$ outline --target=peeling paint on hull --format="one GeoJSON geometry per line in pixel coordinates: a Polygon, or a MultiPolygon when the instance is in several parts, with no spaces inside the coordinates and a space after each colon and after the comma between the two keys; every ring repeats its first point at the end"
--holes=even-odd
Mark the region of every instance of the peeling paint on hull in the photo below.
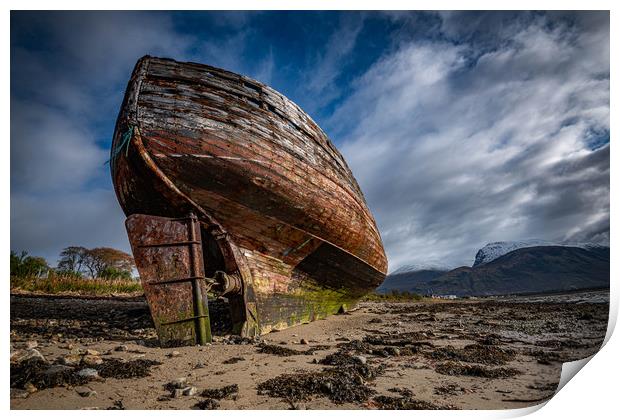
{"type": "Polygon", "coordinates": [[[325,317],[351,305],[382,282],[387,271],[387,261],[378,230],[360,189],[344,159],[319,127],[296,105],[274,90],[252,79],[205,65],[144,56],[135,66],[117,122],[112,147],[111,172],[119,203],[127,215],[140,214],[173,218],[195,213],[203,227],[203,247],[209,242],[213,252],[205,252],[204,269],[207,274],[219,270],[239,277],[243,286],[241,302],[236,306],[238,324],[235,332],[244,335],[258,334],[325,317]]]}

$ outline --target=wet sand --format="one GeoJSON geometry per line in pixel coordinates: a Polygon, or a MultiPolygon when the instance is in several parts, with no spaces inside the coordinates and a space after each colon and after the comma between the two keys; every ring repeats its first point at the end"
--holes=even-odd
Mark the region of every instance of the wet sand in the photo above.
{"type": "MultiPolygon", "coordinates": [[[[562,362],[584,358],[596,352],[602,343],[607,325],[608,303],[589,299],[577,299],[537,297],[404,303],[363,302],[356,311],[265,335],[255,340],[219,335],[213,344],[201,347],[159,348],[145,302],[140,299],[72,299],[15,296],[11,297],[11,352],[16,363],[11,364],[11,409],[193,409],[435,409],[487,409],[518,408],[539,404],[553,395],[560,377],[562,362]],[[28,362],[33,354],[38,361],[28,362]]],[[[221,334],[227,328],[225,316],[214,329],[221,334]]]]}

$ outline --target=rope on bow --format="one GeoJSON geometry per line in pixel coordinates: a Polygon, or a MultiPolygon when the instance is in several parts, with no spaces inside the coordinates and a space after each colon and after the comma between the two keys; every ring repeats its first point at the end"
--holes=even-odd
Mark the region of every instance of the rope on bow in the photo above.
{"type": "Polygon", "coordinates": [[[118,154],[122,152],[123,148],[125,148],[125,156],[127,156],[130,143],[131,139],[133,136],[134,130],[139,134],[138,128],[131,125],[130,124],[128,130],[124,133],[122,137],[121,142],[117,147],[112,150],[110,159],[103,164],[106,165],[109,163],[112,167],[118,154]]]}

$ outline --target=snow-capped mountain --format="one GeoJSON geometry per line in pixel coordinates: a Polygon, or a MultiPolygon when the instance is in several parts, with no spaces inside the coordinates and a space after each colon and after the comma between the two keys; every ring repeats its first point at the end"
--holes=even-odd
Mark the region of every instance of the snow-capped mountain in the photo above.
{"type": "Polygon", "coordinates": [[[575,247],[584,249],[588,249],[601,247],[603,246],[591,243],[561,243],[534,239],[529,240],[519,241],[506,241],[489,243],[482,248],[477,252],[473,266],[474,267],[488,263],[512,251],[523,248],[543,246],[554,246],[575,247]]]}
{"type": "Polygon", "coordinates": [[[404,265],[400,267],[394,271],[389,274],[392,275],[401,274],[404,273],[422,271],[447,271],[452,268],[440,263],[424,263],[422,264],[410,264],[404,265]]]}
{"type": "Polygon", "coordinates": [[[544,241],[520,241],[516,243],[502,243],[490,244],[484,251],[491,251],[480,255],[480,262],[486,257],[495,259],[478,264],[473,267],[464,266],[448,271],[418,270],[388,275],[384,283],[377,289],[381,292],[388,292],[393,290],[406,291],[426,295],[480,296],[567,291],[608,288],[610,278],[609,247],[592,244],[560,244],[544,241]]]}

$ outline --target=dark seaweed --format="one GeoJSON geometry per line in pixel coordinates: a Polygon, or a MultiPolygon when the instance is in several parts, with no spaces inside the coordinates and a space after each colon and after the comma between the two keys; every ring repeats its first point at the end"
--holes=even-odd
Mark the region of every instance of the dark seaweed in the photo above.
{"type": "Polygon", "coordinates": [[[245,361],[245,358],[241,357],[233,357],[231,358],[226,360],[221,363],[224,364],[233,364],[237,363],[241,361],[245,361]]]}
{"type": "Polygon", "coordinates": [[[384,370],[383,366],[375,367],[354,363],[343,366],[326,369],[320,372],[312,372],[293,374],[284,374],[259,384],[257,389],[259,393],[281,398],[287,401],[294,401],[308,400],[313,396],[323,396],[338,404],[346,402],[365,402],[376,392],[365,384],[365,380],[372,380],[384,370]]]}
{"type": "Polygon", "coordinates": [[[452,406],[443,406],[421,400],[414,399],[410,396],[398,397],[393,397],[380,395],[373,399],[380,409],[391,410],[431,410],[454,409],[452,406]]]}
{"type": "Polygon", "coordinates": [[[219,388],[207,389],[202,392],[200,396],[210,399],[218,399],[216,400],[227,398],[235,398],[239,391],[239,388],[237,384],[233,384],[219,388]]]}
{"type": "Polygon", "coordinates": [[[329,346],[323,345],[317,345],[313,346],[306,350],[296,350],[281,346],[262,343],[259,346],[258,352],[261,353],[271,354],[281,356],[309,355],[313,355],[315,351],[323,350],[329,348],[329,346]]]}
{"type": "Polygon", "coordinates": [[[515,359],[515,352],[509,349],[505,349],[495,346],[476,344],[472,344],[460,349],[449,346],[437,348],[434,351],[427,353],[427,356],[436,360],[449,360],[483,364],[492,365],[503,365],[515,359]]]}
{"type": "Polygon", "coordinates": [[[435,369],[440,374],[455,376],[469,376],[489,378],[505,378],[514,376],[522,372],[513,368],[490,368],[474,365],[469,365],[450,361],[437,365],[435,369]]]}
{"type": "Polygon", "coordinates": [[[69,385],[73,386],[82,385],[88,382],[88,379],[77,375],[77,369],[73,368],[47,373],[45,372],[52,366],[48,363],[40,360],[26,360],[18,364],[11,364],[10,369],[10,379],[12,388],[24,388],[27,383],[30,383],[38,389],[50,388],[60,386],[69,385]]]}
{"type": "Polygon", "coordinates": [[[193,407],[198,409],[205,410],[212,410],[217,409],[220,407],[220,403],[216,400],[212,399],[205,399],[195,404],[193,407]]]}
{"type": "Polygon", "coordinates": [[[140,359],[129,361],[123,361],[119,359],[109,359],[104,361],[101,365],[97,366],[96,369],[101,377],[106,378],[124,379],[139,378],[150,376],[150,367],[160,365],[163,363],[157,361],[145,359],[140,359]]]}

